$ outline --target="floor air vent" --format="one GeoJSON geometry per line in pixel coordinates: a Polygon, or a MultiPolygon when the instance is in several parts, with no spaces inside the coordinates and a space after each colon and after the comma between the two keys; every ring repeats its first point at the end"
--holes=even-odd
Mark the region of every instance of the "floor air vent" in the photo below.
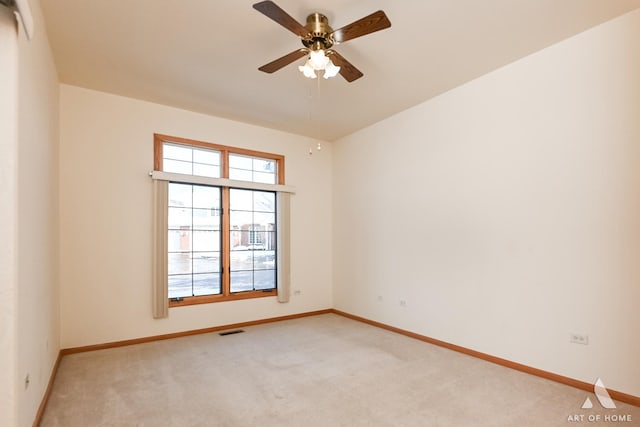
{"type": "Polygon", "coordinates": [[[245,331],[243,330],[232,330],[230,331],[220,332],[219,335],[221,336],[225,336],[235,334],[243,333],[245,331]]]}

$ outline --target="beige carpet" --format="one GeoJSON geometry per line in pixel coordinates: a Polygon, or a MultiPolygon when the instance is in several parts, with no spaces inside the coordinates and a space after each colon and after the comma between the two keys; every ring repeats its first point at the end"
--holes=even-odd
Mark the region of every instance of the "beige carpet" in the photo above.
{"type": "Polygon", "coordinates": [[[332,314],[243,328],[245,333],[223,336],[215,333],[72,355],[63,358],[41,426],[85,427],[90,426],[407,426],[507,426],[640,425],[640,408],[616,402],[617,409],[601,409],[593,394],[515,371],[332,314]],[[589,417],[632,416],[633,423],[589,422],[589,417]],[[580,409],[587,395],[594,403],[594,409],[580,409]],[[568,422],[569,416],[584,415],[584,422],[568,422]]]}

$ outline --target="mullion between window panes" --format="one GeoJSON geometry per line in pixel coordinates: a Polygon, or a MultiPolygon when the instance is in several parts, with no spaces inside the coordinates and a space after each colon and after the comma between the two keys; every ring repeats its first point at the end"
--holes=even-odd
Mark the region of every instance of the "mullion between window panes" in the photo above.
{"type": "MultiPolygon", "coordinates": [[[[230,192],[228,187],[221,188],[221,199],[220,201],[222,210],[221,214],[221,271],[221,290],[223,295],[230,295],[230,243],[230,213],[229,204],[230,192]]],[[[223,160],[223,173],[228,176],[228,152],[225,150],[223,160]]]]}
{"type": "MultiPolygon", "coordinates": [[[[194,286],[195,282],[194,271],[194,260],[193,262],[194,254],[194,242],[195,238],[194,227],[194,192],[195,186],[192,185],[191,188],[191,222],[190,227],[191,231],[190,252],[190,256],[191,270],[190,268],[191,276],[191,295],[195,297],[195,291],[194,286]]],[[[193,169],[193,150],[191,150],[192,162],[192,171],[193,169]]]]}

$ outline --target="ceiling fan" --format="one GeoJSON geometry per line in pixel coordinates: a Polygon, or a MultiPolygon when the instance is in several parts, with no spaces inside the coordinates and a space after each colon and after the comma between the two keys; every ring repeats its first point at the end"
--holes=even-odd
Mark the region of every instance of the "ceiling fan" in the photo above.
{"type": "Polygon", "coordinates": [[[304,26],[298,22],[272,1],[262,1],[253,5],[255,9],[300,37],[303,47],[260,67],[259,70],[268,73],[272,73],[305,56],[309,57],[304,66],[298,66],[299,70],[307,77],[316,78],[316,71],[324,70],[324,78],[333,77],[338,73],[349,82],[353,82],[364,74],[331,47],[335,45],[390,27],[391,23],[384,12],[380,10],[334,31],[329,25],[327,17],[319,13],[313,13],[308,16],[304,26]]]}

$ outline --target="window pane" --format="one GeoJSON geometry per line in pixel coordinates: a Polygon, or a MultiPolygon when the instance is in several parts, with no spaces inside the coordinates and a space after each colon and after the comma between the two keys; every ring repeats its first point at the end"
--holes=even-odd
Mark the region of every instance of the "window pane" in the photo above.
{"type": "Polygon", "coordinates": [[[262,183],[272,184],[276,184],[276,174],[258,172],[254,172],[253,175],[253,182],[262,183]]]}
{"type": "Polygon", "coordinates": [[[212,177],[220,177],[220,172],[221,157],[220,151],[203,148],[193,148],[190,146],[183,146],[176,144],[165,143],[163,146],[163,171],[176,173],[212,177]]]}
{"type": "Polygon", "coordinates": [[[231,251],[245,251],[249,249],[249,231],[232,230],[231,233],[231,251]]]}
{"type": "Polygon", "coordinates": [[[270,227],[271,229],[275,223],[275,213],[255,212],[253,216],[254,218],[253,220],[254,224],[260,224],[263,228],[263,230],[270,231],[270,227]]]}
{"type": "Polygon", "coordinates": [[[180,252],[176,253],[168,253],[168,275],[175,275],[196,273],[205,273],[220,272],[220,252],[180,252]]]}
{"type": "Polygon", "coordinates": [[[191,251],[191,231],[185,230],[168,230],[168,252],[178,252],[191,251]]]}
{"type": "Polygon", "coordinates": [[[257,158],[253,158],[253,170],[257,172],[264,172],[274,174],[276,167],[275,169],[276,162],[273,160],[269,160],[257,158]]]}
{"type": "Polygon", "coordinates": [[[197,252],[193,254],[192,263],[193,273],[203,273],[220,272],[220,252],[197,252]]]}
{"type": "Polygon", "coordinates": [[[231,271],[250,270],[253,268],[253,251],[245,250],[232,250],[230,254],[230,267],[231,271]]]}
{"type": "Polygon", "coordinates": [[[240,169],[230,168],[229,171],[229,179],[235,180],[248,181],[250,182],[253,181],[252,176],[252,172],[249,170],[244,170],[240,169]]]}
{"type": "Polygon", "coordinates": [[[229,154],[229,178],[231,179],[273,184],[277,183],[277,162],[274,160],[262,158],[233,154],[229,154]]]}
{"type": "Polygon", "coordinates": [[[168,210],[168,224],[170,229],[184,229],[189,230],[191,226],[191,220],[192,210],[188,208],[184,208],[170,207],[168,210]]]}
{"type": "Polygon", "coordinates": [[[221,293],[220,278],[220,273],[209,273],[205,274],[193,274],[193,295],[196,296],[219,294],[221,293]]]}
{"type": "Polygon", "coordinates": [[[212,150],[202,149],[193,149],[193,162],[198,163],[209,165],[220,165],[220,152],[212,150]]]}
{"type": "Polygon", "coordinates": [[[168,253],[168,275],[187,274],[191,274],[192,270],[192,262],[190,253],[186,252],[187,253],[168,253]]]}
{"type": "Polygon", "coordinates": [[[193,186],[189,186],[193,188],[193,207],[200,208],[220,208],[220,189],[216,187],[212,187],[195,185],[193,186]]]}
{"type": "Polygon", "coordinates": [[[220,166],[214,166],[197,163],[193,163],[193,175],[203,176],[207,177],[218,178],[220,177],[220,166]]]}
{"type": "Polygon", "coordinates": [[[232,250],[250,250],[258,248],[263,250],[262,243],[263,233],[255,230],[256,229],[249,230],[249,227],[245,227],[244,231],[236,230],[231,232],[231,240],[232,250]]]}
{"type": "Polygon", "coordinates": [[[262,251],[271,250],[276,250],[275,239],[275,231],[255,231],[253,232],[249,232],[248,238],[249,242],[246,249],[262,251]]]}
{"type": "Polygon", "coordinates": [[[192,207],[192,185],[179,184],[175,183],[170,183],[168,191],[168,200],[169,206],[180,207],[192,207]]]}
{"type": "Polygon", "coordinates": [[[203,230],[218,231],[219,229],[220,217],[218,209],[192,209],[193,217],[193,228],[199,230],[203,230]]]}
{"type": "Polygon", "coordinates": [[[271,192],[254,192],[254,205],[253,209],[256,211],[267,212],[275,212],[275,193],[271,192]]]}
{"type": "Polygon", "coordinates": [[[233,230],[238,229],[236,230],[243,231],[241,230],[247,231],[253,222],[253,213],[250,211],[231,211],[230,215],[230,219],[231,225],[233,230]]]}
{"type": "Polygon", "coordinates": [[[188,162],[178,161],[165,159],[163,162],[163,171],[167,172],[185,174],[192,175],[192,163],[188,162]]]}
{"type": "Polygon", "coordinates": [[[276,287],[276,277],[275,270],[258,270],[254,272],[254,288],[257,290],[268,289],[272,289],[276,287]]]}
{"type": "Polygon", "coordinates": [[[254,191],[249,190],[231,189],[230,192],[230,210],[240,210],[251,211],[253,208],[253,195],[254,191]]]}
{"type": "Polygon", "coordinates": [[[221,222],[221,205],[220,188],[200,185],[169,183],[169,206],[168,211],[168,270],[169,294],[170,298],[217,294],[221,292],[220,270],[221,222]]]}
{"type": "Polygon", "coordinates": [[[275,269],[275,250],[263,250],[261,251],[254,251],[253,260],[254,258],[254,264],[253,268],[256,270],[275,269]]]}
{"type": "Polygon", "coordinates": [[[230,234],[231,256],[230,260],[231,280],[231,292],[237,292],[256,289],[271,289],[275,287],[276,250],[275,215],[275,193],[262,191],[231,189],[230,194],[230,219],[231,227],[230,234]]]}
{"type": "Polygon", "coordinates": [[[188,297],[192,296],[192,275],[190,274],[188,275],[177,275],[168,277],[168,298],[184,297],[188,297]]]}
{"type": "Polygon", "coordinates": [[[232,293],[245,291],[249,291],[253,290],[253,271],[241,271],[237,272],[231,272],[230,280],[231,280],[230,288],[232,293]]]}
{"type": "Polygon", "coordinates": [[[206,295],[219,294],[221,293],[221,288],[220,273],[205,273],[203,274],[194,274],[174,275],[168,277],[168,298],[186,297],[206,295]]]}
{"type": "Polygon", "coordinates": [[[244,249],[246,249],[242,247],[242,232],[237,228],[232,228],[230,232],[230,242],[231,250],[244,249]]]}
{"type": "Polygon", "coordinates": [[[188,162],[192,162],[192,148],[188,147],[165,143],[163,146],[163,159],[169,159],[180,160],[188,162]]]}
{"type": "Polygon", "coordinates": [[[234,154],[229,154],[229,167],[239,169],[252,170],[252,158],[247,156],[240,155],[234,154]]]}
{"type": "Polygon", "coordinates": [[[193,251],[201,252],[212,251],[220,251],[220,237],[219,232],[215,231],[207,231],[193,230],[193,251]]]}

